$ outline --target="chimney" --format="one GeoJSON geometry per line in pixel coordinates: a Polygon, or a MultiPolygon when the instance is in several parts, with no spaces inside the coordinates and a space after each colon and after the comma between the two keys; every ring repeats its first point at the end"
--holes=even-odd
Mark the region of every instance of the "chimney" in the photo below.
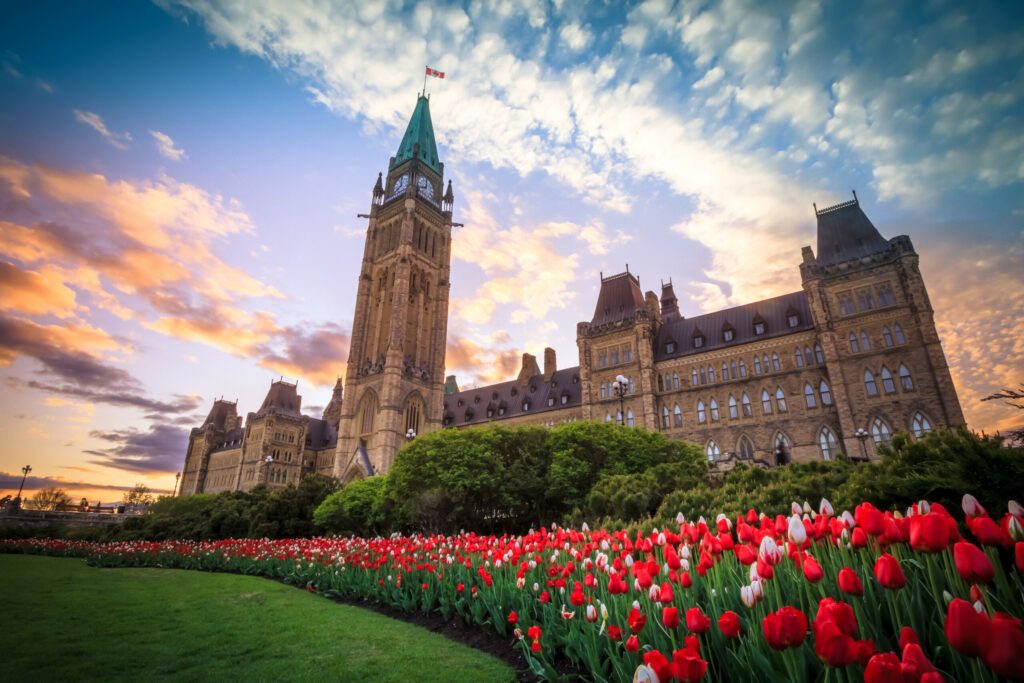
{"type": "Polygon", "coordinates": [[[660,323],[661,319],[659,301],[658,297],[652,290],[645,293],[645,303],[647,311],[651,320],[656,323],[660,323]]]}
{"type": "Polygon", "coordinates": [[[662,282],[662,292],[660,300],[661,310],[661,317],[667,322],[681,318],[677,300],[671,279],[668,284],[662,282]]]}
{"type": "Polygon", "coordinates": [[[522,357],[522,366],[516,382],[526,385],[531,377],[541,374],[537,362],[536,357],[531,354],[523,352],[522,357]]]}
{"type": "Polygon", "coordinates": [[[550,381],[557,368],[556,363],[556,351],[548,346],[544,351],[544,377],[545,381],[550,381]]]}
{"type": "Polygon", "coordinates": [[[444,392],[447,396],[447,394],[457,393],[460,391],[457,382],[455,375],[448,375],[445,380],[445,385],[444,392]]]}

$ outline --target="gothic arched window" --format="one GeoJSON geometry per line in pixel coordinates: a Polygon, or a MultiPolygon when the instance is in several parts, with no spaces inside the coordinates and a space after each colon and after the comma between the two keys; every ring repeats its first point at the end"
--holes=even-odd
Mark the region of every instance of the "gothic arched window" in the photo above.
{"type": "Polygon", "coordinates": [[[897,344],[903,345],[902,344],[906,343],[906,340],[903,329],[899,323],[895,323],[894,328],[894,333],[896,340],[897,344]]]}
{"type": "Polygon", "coordinates": [[[805,404],[807,408],[816,408],[816,399],[814,389],[810,383],[805,383],[804,392],[805,400],[805,404]]]}
{"type": "Polygon", "coordinates": [[[794,355],[795,365],[799,368],[804,367],[804,358],[803,354],[802,349],[798,347],[795,350],[794,355]]]}
{"type": "Polygon", "coordinates": [[[720,449],[714,440],[710,440],[707,444],[705,449],[708,460],[712,464],[716,463],[720,456],[720,449]]]}
{"type": "Polygon", "coordinates": [[[738,406],[736,400],[734,396],[730,394],[728,398],[728,407],[729,415],[730,419],[738,419],[738,406]]]}
{"type": "Polygon", "coordinates": [[[884,390],[886,394],[891,394],[896,392],[895,384],[891,372],[884,366],[881,371],[881,377],[884,390]]]}
{"type": "Polygon", "coordinates": [[[680,387],[679,378],[678,373],[673,372],[672,377],[672,388],[677,391],[680,387]]]}
{"type": "Polygon", "coordinates": [[[779,413],[784,413],[788,411],[785,395],[781,387],[778,387],[775,395],[776,405],[779,413]]]}
{"type": "Polygon", "coordinates": [[[767,390],[762,390],[761,398],[763,414],[768,415],[772,413],[772,409],[771,398],[767,390]]]}
{"type": "Polygon", "coordinates": [[[664,391],[664,380],[662,375],[658,373],[657,380],[657,389],[659,392],[664,391]]]}
{"type": "Polygon", "coordinates": [[[747,377],[747,367],[744,359],[739,359],[739,375],[742,379],[747,377]]]}
{"type": "Polygon", "coordinates": [[[824,460],[832,460],[837,453],[837,439],[834,433],[829,427],[825,426],[820,431],[818,440],[820,451],[824,460]]]}
{"type": "Polygon", "coordinates": [[[682,412],[680,406],[676,404],[673,410],[673,415],[674,423],[675,427],[682,427],[682,412]]]}
{"type": "Polygon", "coordinates": [[[850,332],[849,337],[849,344],[851,353],[856,353],[860,352],[860,347],[857,336],[854,332],[850,332]]]}
{"type": "Polygon", "coordinates": [[[862,330],[860,334],[861,349],[864,351],[868,351],[871,349],[871,345],[870,340],[866,332],[862,330]]]}
{"type": "Polygon", "coordinates": [[[710,413],[712,421],[719,421],[719,411],[718,407],[717,400],[713,398],[710,402],[710,413]]]}
{"type": "Polygon", "coordinates": [[[697,419],[698,423],[702,424],[706,423],[706,412],[705,405],[702,400],[698,400],[696,409],[697,411],[697,419]]]}
{"type": "Polygon", "coordinates": [[[747,393],[745,392],[741,395],[741,400],[742,412],[744,417],[752,417],[752,408],[751,401],[747,393]]]}
{"type": "Polygon", "coordinates": [[[781,371],[781,366],[780,359],[777,353],[773,352],[772,357],[772,365],[773,369],[777,372],[781,371]]]}
{"type": "Polygon", "coordinates": [[[738,452],[740,457],[744,459],[753,459],[755,451],[753,444],[749,438],[744,435],[740,437],[738,444],[738,452]]]}
{"type": "Polygon", "coordinates": [[[929,419],[920,412],[916,412],[913,416],[910,424],[912,433],[919,438],[932,431],[932,425],[929,419]]]}
{"type": "Polygon", "coordinates": [[[870,427],[870,433],[875,444],[877,445],[891,441],[891,432],[889,427],[886,422],[879,417],[875,417],[872,421],[870,427]]]}
{"type": "Polygon", "coordinates": [[[664,429],[668,429],[670,425],[670,412],[667,406],[662,408],[661,418],[662,428],[664,429]]]}
{"type": "Polygon", "coordinates": [[[868,396],[878,396],[878,390],[874,376],[871,371],[866,369],[863,376],[866,392],[868,396]]]}
{"type": "Polygon", "coordinates": [[[832,405],[832,397],[831,393],[830,388],[826,381],[822,380],[819,385],[819,392],[821,399],[822,404],[826,406],[832,405]]]}
{"type": "Polygon", "coordinates": [[[627,426],[632,427],[634,426],[634,414],[631,408],[627,409],[626,422],[627,426]]]}
{"type": "Polygon", "coordinates": [[[882,330],[883,343],[887,347],[891,347],[894,345],[892,333],[888,326],[884,326],[882,330]]]}
{"type": "Polygon", "coordinates": [[[816,361],[819,365],[824,364],[825,361],[822,349],[820,345],[816,343],[814,348],[814,352],[816,361]]]}
{"type": "Polygon", "coordinates": [[[909,370],[905,365],[901,363],[898,370],[898,374],[900,379],[902,389],[905,391],[912,391],[914,387],[913,381],[909,370]]]}
{"type": "Polygon", "coordinates": [[[761,367],[761,363],[759,357],[755,356],[753,361],[754,371],[755,375],[760,375],[762,371],[761,367]]]}

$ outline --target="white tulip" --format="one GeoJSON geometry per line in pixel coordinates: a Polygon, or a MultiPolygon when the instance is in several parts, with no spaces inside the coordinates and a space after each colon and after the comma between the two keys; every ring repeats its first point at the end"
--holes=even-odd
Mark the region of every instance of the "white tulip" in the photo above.
{"type": "Polygon", "coordinates": [[[678,512],[675,518],[676,523],[680,525],[684,524],[685,523],[685,519],[684,515],[680,512],[678,512]]]}
{"type": "Polygon", "coordinates": [[[1014,500],[1010,500],[1008,503],[1008,510],[1010,514],[1016,517],[1024,517],[1024,508],[1018,502],[1014,500]]]}
{"type": "Polygon", "coordinates": [[[653,669],[648,665],[644,664],[640,664],[634,673],[633,679],[633,683],[662,683],[653,669]]]}
{"type": "Polygon", "coordinates": [[[962,501],[962,509],[966,515],[978,516],[987,514],[984,508],[972,494],[964,494],[962,501]]]}
{"type": "Polygon", "coordinates": [[[834,516],[834,510],[833,506],[829,500],[825,498],[822,498],[819,506],[819,510],[820,514],[830,516],[834,516]]]}
{"type": "Polygon", "coordinates": [[[806,529],[801,518],[795,514],[789,519],[788,530],[788,538],[795,546],[802,546],[807,539],[806,529]]]}

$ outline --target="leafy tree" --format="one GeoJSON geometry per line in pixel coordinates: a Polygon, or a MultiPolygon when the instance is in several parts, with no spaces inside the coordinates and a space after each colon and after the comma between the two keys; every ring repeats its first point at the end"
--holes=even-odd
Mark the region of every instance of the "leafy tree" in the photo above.
{"type": "Polygon", "coordinates": [[[145,484],[137,483],[131,491],[125,492],[122,499],[125,506],[140,506],[152,504],[154,499],[150,492],[150,490],[145,484]]]}
{"type": "Polygon", "coordinates": [[[32,509],[49,511],[57,509],[60,505],[69,504],[71,500],[67,493],[62,489],[54,487],[50,487],[38,490],[30,499],[27,506],[32,509]]]}
{"type": "Polygon", "coordinates": [[[380,475],[353,482],[329,495],[316,509],[313,516],[314,526],[318,531],[367,535],[382,530],[385,519],[385,501],[384,494],[386,479],[380,475]]]}

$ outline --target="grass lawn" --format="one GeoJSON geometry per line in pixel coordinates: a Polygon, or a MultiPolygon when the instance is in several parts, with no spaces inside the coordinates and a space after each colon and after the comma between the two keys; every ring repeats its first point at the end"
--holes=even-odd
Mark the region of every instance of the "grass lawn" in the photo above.
{"type": "Polygon", "coordinates": [[[501,661],[417,627],[361,609],[338,604],[294,588],[255,577],[158,569],[99,569],[86,566],[82,560],[0,554],[0,614],[4,616],[2,678],[10,681],[145,680],[149,679],[277,681],[291,680],[456,681],[513,681],[514,671],[501,661]]]}

